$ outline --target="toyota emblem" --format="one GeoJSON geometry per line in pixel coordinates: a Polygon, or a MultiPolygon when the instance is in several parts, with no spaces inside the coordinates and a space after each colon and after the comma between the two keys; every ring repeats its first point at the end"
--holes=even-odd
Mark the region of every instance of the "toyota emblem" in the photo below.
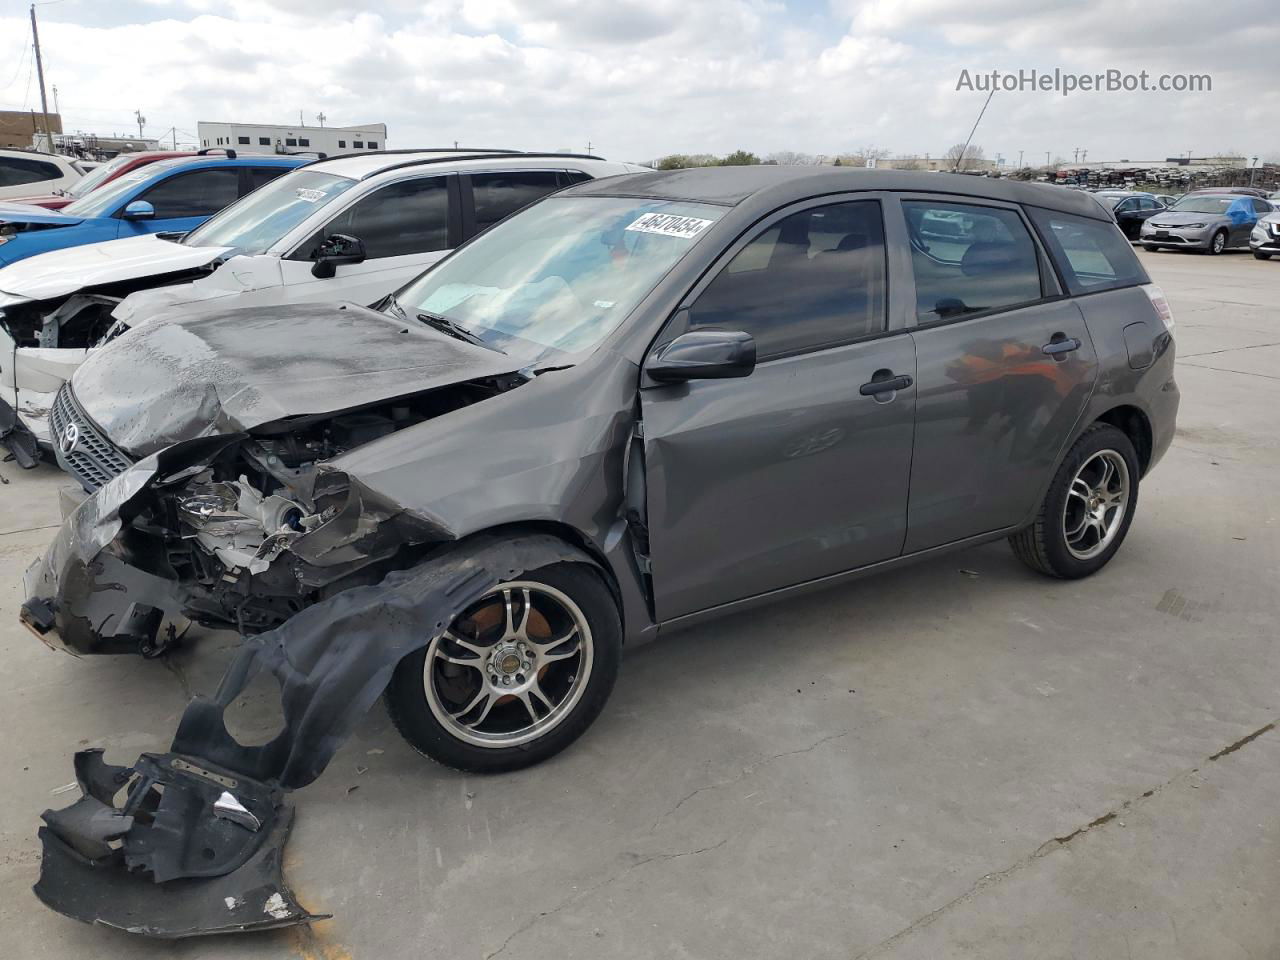
{"type": "Polygon", "coordinates": [[[80,438],[80,434],[77,424],[71,423],[66,426],[60,439],[59,447],[64,455],[70,455],[77,447],[80,438]]]}

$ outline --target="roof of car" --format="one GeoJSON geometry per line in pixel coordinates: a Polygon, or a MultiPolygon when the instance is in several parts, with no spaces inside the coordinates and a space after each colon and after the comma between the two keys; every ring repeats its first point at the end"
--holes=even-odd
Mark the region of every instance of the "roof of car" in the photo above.
{"type": "Polygon", "coordinates": [[[824,194],[867,190],[906,191],[1024,203],[1098,219],[1110,219],[1110,215],[1091,195],[1050,185],[971,176],[885,169],[844,168],[825,166],[758,165],[697,168],[626,175],[585,182],[569,188],[560,195],[637,197],[694,201],[734,206],[749,200],[776,206],[824,194]]]}
{"type": "Polygon", "coordinates": [[[453,148],[381,151],[342,155],[317,161],[313,166],[325,172],[354,179],[361,179],[395,168],[440,163],[490,162],[504,160],[601,160],[602,158],[587,155],[563,153],[534,153],[498,148],[462,148],[453,148]]]}
{"type": "Polygon", "coordinates": [[[177,156],[152,162],[145,165],[140,175],[151,176],[180,167],[184,168],[210,164],[238,166],[276,166],[295,167],[311,162],[311,158],[269,154],[245,154],[233,157],[220,154],[212,154],[200,156],[177,156]]]}

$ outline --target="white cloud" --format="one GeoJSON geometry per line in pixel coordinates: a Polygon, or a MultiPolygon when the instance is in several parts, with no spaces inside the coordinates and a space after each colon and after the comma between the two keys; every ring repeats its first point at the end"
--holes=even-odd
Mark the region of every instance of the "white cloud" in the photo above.
{"type": "MultiPolygon", "coordinates": [[[[1155,156],[1234,145],[1273,153],[1280,145],[1280,98],[1269,67],[1280,31],[1266,16],[1273,0],[1239,0],[1219,15],[1190,0],[1167,0],[1153,19],[1149,3],[1110,0],[834,0],[838,17],[798,16],[772,0],[456,0],[380,2],[362,12],[342,0],[123,0],[110,7],[71,0],[41,10],[46,69],[70,124],[102,133],[129,129],[132,111],[141,108],[152,134],[173,126],[193,132],[196,119],[286,121],[324,111],[330,123],[387,122],[393,147],[459,141],[532,148],[584,148],[589,140],[604,155],[641,160],[674,151],[782,150],[831,152],[873,142],[900,152],[939,153],[966,134],[983,96],[954,90],[961,69],[1163,70],[1213,73],[1212,94],[997,94],[976,138],[989,152],[1069,155],[1075,146],[1088,146],[1091,158],[1155,156]]],[[[18,14],[0,20],[0,55],[20,52],[28,21],[18,14]]],[[[30,106],[34,94],[23,69],[0,97],[5,107],[30,106]]]]}

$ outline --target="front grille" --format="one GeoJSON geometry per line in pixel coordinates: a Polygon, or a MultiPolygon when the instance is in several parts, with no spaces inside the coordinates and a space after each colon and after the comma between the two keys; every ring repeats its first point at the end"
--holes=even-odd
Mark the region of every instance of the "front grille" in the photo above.
{"type": "Polygon", "coordinates": [[[94,491],[127,469],[133,462],[114,446],[82,411],[75,400],[68,382],[59,391],[50,412],[50,439],[60,464],[79,481],[87,491],[94,491]],[[75,427],[75,443],[71,444],[67,428],[75,427]]]}

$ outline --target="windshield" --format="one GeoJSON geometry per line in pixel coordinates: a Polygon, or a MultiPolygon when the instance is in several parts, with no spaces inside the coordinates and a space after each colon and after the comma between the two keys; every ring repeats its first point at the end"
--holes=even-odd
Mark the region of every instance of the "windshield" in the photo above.
{"type": "Polygon", "coordinates": [[[1214,214],[1224,215],[1229,207],[1240,198],[1235,196],[1226,195],[1224,196],[1186,196],[1175,203],[1170,209],[1179,212],[1214,214]]]}
{"type": "Polygon", "coordinates": [[[88,218],[109,216],[120,206],[123,196],[132,192],[144,181],[156,175],[164,163],[146,165],[124,175],[64,207],[61,212],[67,215],[88,218]]]}
{"type": "Polygon", "coordinates": [[[310,215],[356,185],[357,181],[316,171],[301,170],[283,175],[231,205],[183,238],[182,243],[192,246],[226,246],[243,255],[257,255],[263,253],[310,215]]]}
{"type": "Polygon", "coordinates": [[[101,185],[117,171],[132,161],[133,156],[128,154],[122,154],[90,171],[70,188],[67,193],[75,198],[79,198],[84,196],[101,185]]]}
{"type": "Polygon", "coordinates": [[[550,197],[491,229],[398,292],[394,300],[408,316],[444,317],[487,345],[532,364],[549,357],[588,350],[610,333],[723,213],[723,208],[699,203],[599,197],[550,197]]]}

